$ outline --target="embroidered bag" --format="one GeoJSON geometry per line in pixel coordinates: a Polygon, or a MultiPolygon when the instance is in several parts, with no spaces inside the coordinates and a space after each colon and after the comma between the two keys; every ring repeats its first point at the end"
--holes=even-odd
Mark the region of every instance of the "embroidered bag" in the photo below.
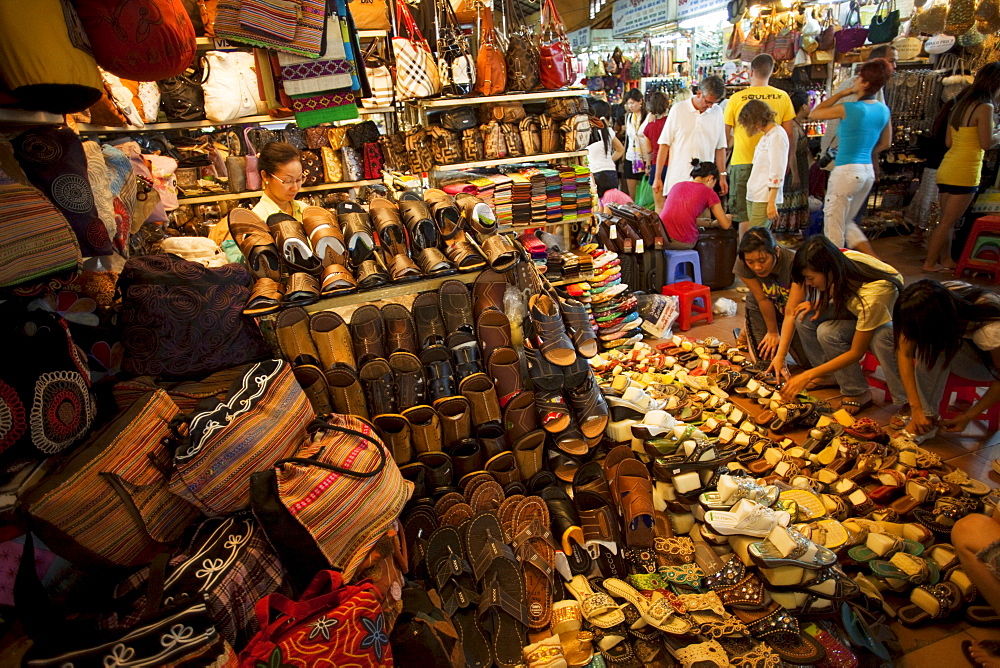
{"type": "Polygon", "coordinates": [[[131,374],[176,377],[187,377],[208,374],[218,370],[269,357],[269,350],[255,321],[242,313],[250,294],[250,277],[245,267],[234,263],[213,269],[169,255],[150,255],[131,258],[126,263],[116,286],[122,298],[120,314],[123,331],[122,342],[125,349],[123,368],[131,374]]]}
{"type": "Polygon", "coordinates": [[[323,147],[321,150],[323,164],[324,182],[329,183],[341,183],[344,179],[344,174],[340,151],[330,147],[323,147]]]}
{"type": "MultiPolygon", "coordinates": [[[[248,27],[241,20],[241,13],[245,0],[218,0],[214,25],[216,37],[231,40],[258,47],[296,54],[308,58],[317,58],[321,55],[324,38],[324,30],[326,23],[326,0],[296,0],[297,9],[294,35],[290,40],[248,27]]],[[[279,27],[273,29],[283,34],[287,34],[287,28],[279,27]]]]}
{"type": "Polygon", "coordinates": [[[738,20],[735,24],[726,48],[725,55],[726,60],[741,60],[741,54],[742,44],[744,40],[744,33],[742,27],[742,20],[738,20]]]}
{"type": "MultiPolygon", "coordinates": [[[[303,186],[315,186],[323,181],[324,172],[322,160],[316,150],[302,150],[300,156],[300,160],[302,167],[303,186]]],[[[322,135],[326,136],[325,129],[322,135]]]]}
{"type": "Polygon", "coordinates": [[[194,506],[169,491],[167,484],[170,454],[164,443],[170,434],[169,423],[177,414],[177,407],[164,391],[158,390],[132,405],[68,457],[36,488],[21,501],[22,508],[32,517],[36,533],[57,553],[75,562],[99,565],[137,566],[149,562],[156,553],[164,551],[200,513],[194,506]]]}
{"type": "Polygon", "coordinates": [[[413,484],[403,478],[383,443],[368,422],[353,416],[332,414],[310,426],[311,438],[294,457],[279,461],[273,469],[251,475],[251,497],[254,513],[291,574],[311,573],[322,567],[338,568],[349,582],[377,541],[389,529],[412,493],[413,484]]]}
{"type": "Polygon", "coordinates": [[[295,379],[287,362],[271,359],[247,366],[230,388],[227,397],[215,406],[179,418],[173,425],[174,471],[170,480],[170,490],[193,504],[208,516],[226,515],[250,507],[249,477],[252,473],[265,470],[281,459],[293,456],[305,440],[307,427],[315,416],[301,388],[295,379]]]}
{"type": "MultiPolygon", "coordinates": [[[[341,155],[344,168],[344,176],[345,180],[351,182],[366,179],[365,172],[363,154],[363,149],[360,150],[351,146],[344,145],[341,150],[341,155]]],[[[378,144],[375,144],[376,149],[378,144]]]]}
{"type": "Polygon", "coordinates": [[[952,0],[947,16],[944,29],[944,33],[957,37],[964,34],[975,25],[975,20],[976,0],[952,0]]]}
{"type": "Polygon", "coordinates": [[[740,47],[740,60],[744,62],[749,62],[762,53],[762,40],[760,35],[762,29],[759,21],[752,23],[750,30],[744,37],[740,47]]]}
{"type": "Polygon", "coordinates": [[[345,586],[341,572],[320,570],[297,601],[278,593],[271,594],[257,602],[256,611],[261,630],[239,654],[241,668],[256,668],[263,665],[285,668],[312,668],[316,666],[350,666],[358,668],[393,666],[392,651],[388,636],[390,629],[385,623],[377,597],[379,592],[369,580],[345,586]]]}
{"type": "Polygon", "coordinates": [[[79,242],[64,215],[36,188],[15,183],[0,183],[0,288],[36,282],[50,275],[75,270],[82,262],[79,242]]]}

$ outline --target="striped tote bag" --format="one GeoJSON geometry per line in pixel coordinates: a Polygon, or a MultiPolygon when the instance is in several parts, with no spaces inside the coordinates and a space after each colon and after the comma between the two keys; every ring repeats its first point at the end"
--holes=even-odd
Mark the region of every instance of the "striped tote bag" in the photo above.
{"type": "Polygon", "coordinates": [[[63,214],[36,188],[15,183],[0,183],[0,287],[7,287],[39,281],[52,274],[74,271],[82,262],[81,250],[75,234],[63,214]]]}
{"type": "Polygon", "coordinates": [[[399,36],[392,39],[392,48],[396,63],[396,93],[399,100],[404,100],[429,97],[441,93],[442,86],[435,58],[430,51],[429,45],[421,33],[406,3],[397,0],[397,12],[400,23],[399,36]]]}
{"type": "Polygon", "coordinates": [[[231,386],[227,397],[210,410],[199,411],[179,419],[173,426],[175,447],[174,470],[170,480],[170,490],[193,504],[210,517],[227,515],[250,507],[249,479],[251,474],[268,469],[280,460],[294,456],[306,440],[308,426],[316,415],[288,365],[284,360],[271,359],[246,366],[244,372],[231,386]]]}

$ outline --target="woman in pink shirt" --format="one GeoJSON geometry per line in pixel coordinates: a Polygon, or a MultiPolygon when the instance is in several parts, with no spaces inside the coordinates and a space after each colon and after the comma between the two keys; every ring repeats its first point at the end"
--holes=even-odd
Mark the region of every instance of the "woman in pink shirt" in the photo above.
{"type": "Polygon", "coordinates": [[[664,248],[671,250],[689,250],[694,248],[699,236],[697,219],[706,209],[710,209],[713,215],[723,229],[729,229],[732,225],[730,216],[725,213],[718,195],[713,190],[719,175],[718,168],[714,163],[696,159],[692,161],[691,181],[683,181],[674,185],[667,195],[660,217],[670,242],[664,248]]]}

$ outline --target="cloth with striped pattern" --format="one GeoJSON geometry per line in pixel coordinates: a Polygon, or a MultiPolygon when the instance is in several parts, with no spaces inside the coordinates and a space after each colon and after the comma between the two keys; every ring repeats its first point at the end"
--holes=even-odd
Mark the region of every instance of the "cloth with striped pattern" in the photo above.
{"type": "Polygon", "coordinates": [[[157,390],[131,406],[79,448],[51,475],[24,498],[23,506],[31,516],[36,532],[52,550],[71,561],[84,565],[138,566],[149,562],[155,554],[177,539],[200,514],[196,507],[168,491],[166,472],[171,457],[164,443],[170,434],[170,422],[178,413],[177,407],[164,390],[157,390]]]}
{"type": "Polygon", "coordinates": [[[258,47],[297,54],[309,58],[318,58],[322,52],[326,12],[326,4],[324,0],[299,0],[299,12],[297,16],[294,37],[289,41],[270,34],[249,29],[240,21],[244,0],[218,0],[215,27],[216,37],[252,45],[258,47]]]}
{"type": "Polygon", "coordinates": [[[81,250],[76,236],[62,213],[36,188],[15,183],[0,183],[0,288],[35,282],[51,274],[76,269],[82,262],[81,250]]]}
{"type": "Polygon", "coordinates": [[[352,87],[352,74],[354,63],[346,58],[345,42],[340,37],[342,33],[340,20],[335,16],[329,16],[327,20],[327,30],[326,51],[317,59],[309,59],[286,53],[278,53],[278,59],[281,66],[281,74],[282,86],[288,95],[301,95],[352,87]]]}
{"type": "Polygon", "coordinates": [[[188,425],[187,434],[175,450],[174,463],[175,467],[169,486],[172,492],[189,501],[210,517],[226,515],[248,508],[250,504],[249,478],[252,473],[265,470],[281,459],[293,456],[306,440],[306,428],[316,416],[286,361],[271,359],[246,366],[243,374],[232,385],[226,398],[213,409],[194,413],[183,419],[188,425]]]}

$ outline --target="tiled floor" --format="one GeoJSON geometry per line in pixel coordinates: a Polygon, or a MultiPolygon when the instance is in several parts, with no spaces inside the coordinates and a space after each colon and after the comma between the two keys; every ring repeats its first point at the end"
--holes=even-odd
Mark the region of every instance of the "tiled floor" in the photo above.
{"type": "MultiPolygon", "coordinates": [[[[1000,628],[988,628],[974,627],[962,621],[922,627],[918,629],[908,629],[897,623],[892,624],[905,655],[896,665],[906,668],[926,668],[947,661],[951,665],[962,666],[967,665],[959,649],[963,639],[1000,640],[1000,628]]],[[[990,469],[992,460],[1000,457],[1000,432],[988,432],[984,422],[973,422],[964,433],[940,435],[925,442],[923,446],[939,455],[950,464],[995,487],[1000,486],[1000,477],[990,469]]],[[[951,276],[922,274],[920,269],[923,252],[909,242],[907,237],[894,237],[875,241],[872,246],[881,259],[896,267],[903,275],[907,283],[926,277],[945,280],[951,276]]],[[[734,288],[742,284],[738,282],[732,288],[713,292],[713,300],[723,296],[732,299],[740,306],[735,317],[715,317],[713,323],[696,323],[689,331],[680,333],[696,338],[711,336],[727,341],[734,341],[733,329],[743,327],[743,294],[734,288]]],[[[884,404],[882,391],[873,390],[877,405],[863,414],[885,425],[900,406],[884,404]]],[[[814,393],[821,398],[828,399],[838,396],[837,390],[822,390],[814,393]]],[[[898,597],[891,601],[895,604],[906,604],[906,598],[898,597]]],[[[987,287],[988,283],[974,279],[964,279],[987,287]]]]}

